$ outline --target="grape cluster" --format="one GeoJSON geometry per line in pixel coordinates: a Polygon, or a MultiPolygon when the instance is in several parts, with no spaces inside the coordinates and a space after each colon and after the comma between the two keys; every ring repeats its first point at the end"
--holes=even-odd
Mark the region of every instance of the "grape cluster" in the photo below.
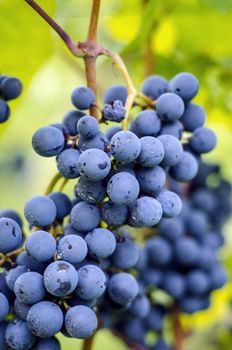
{"type": "Polygon", "coordinates": [[[4,75],[0,75],[0,123],[4,123],[5,122],[9,119],[10,115],[10,108],[8,104],[8,101],[18,98],[22,92],[22,84],[20,80],[14,77],[12,77],[4,75]]]}
{"type": "MultiPolygon", "coordinates": [[[[204,127],[205,113],[201,107],[191,102],[199,88],[197,79],[191,73],[179,73],[170,82],[158,76],[152,76],[145,80],[141,90],[150,102],[148,106],[140,105],[141,110],[126,131],[116,125],[110,126],[105,133],[100,130],[100,124],[125,121],[127,92],[124,86],[112,86],[105,93],[100,123],[85,111],[96,105],[96,97],[89,87],[78,87],[72,92],[71,100],[75,108],[65,115],[62,122],[40,128],[33,134],[32,145],[35,152],[44,157],[55,157],[58,173],[65,179],[76,179],[73,198],[60,191],[33,197],[25,203],[24,214],[31,232],[25,240],[22,231],[22,221],[18,214],[11,210],[0,211],[0,261],[5,270],[0,275],[1,308],[0,317],[0,341],[3,350],[9,346],[14,349],[60,349],[59,343],[54,336],[59,332],[70,337],[84,339],[93,335],[97,328],[102,326],[116,330],[118,323],[122,325],[120,332],[129,338],[141,341],[149,328],[154,330],[152,315],[148,328],[144,326],[145,322],[158,307],[154,307],[148,292],[151,288],[160,288],[173,297],[174,302],[185,312],[194,312],[207,306],[210,291],[223,285],[225,278],[224,273],[215,257],[215,250],[206,239],[221,236],[215,228],[215,212],[221,215],[217,228],[222,225],[230,207],[218,204],[221,188],[209,188],[201,170],[203,165],[201,155],[210,151],[216,146],[216,137],[213,131],[204,127]],[[144,234],[144,243],[141,247],[135,240],[144,234]],[[214,199],[214,207],[206,195],[210,193],[214,199]],[[5,321],[10,311],[14,318],[9,322],[5,321]],[[146,241],[147,233],[155,235],[146,241]],[[191,202],[185,192],[191,193],[191,202]],[[199,186],[199,175],[202,182],[199,186]]],[[[218,186],[227,186],[222,180],[218,186]]],[[[160,345],[165,344],[160,336],[160,345]]],[[[151,348],[157,350],[163,347],[151,348]]]]}

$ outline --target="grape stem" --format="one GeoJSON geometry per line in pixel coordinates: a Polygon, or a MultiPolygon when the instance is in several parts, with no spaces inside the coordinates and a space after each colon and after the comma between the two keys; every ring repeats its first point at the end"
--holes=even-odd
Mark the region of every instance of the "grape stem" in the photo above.
{"type": "Polygon", "coordinates": [[[175,343],[174,346],[174,350],[183,350],[184,348],[184,336],[185,338],[184,330],[183,330],[180,318],[180,312],[178,308],[175,308],[173,312],[173,325],[174,339],[175,343]]]}
{"type": "Polygon", "coordinates": [[[62,178],[62,175],[59,173],[57,173],[57,175],[56,173],[50,182],[45,192],[45,196],[46,195],[50,194],[53,190],[58,181],[62,178]]]}
{"type": "Polygon", "coordinates": [[[0,266],[1,268],[4,264],[6,262],[11,260],[11,258],[18,255],[24,251],[25,251],[25,247],[23,246],[18,249],[13,251],[6,254],[0,254],[0,266]]]}

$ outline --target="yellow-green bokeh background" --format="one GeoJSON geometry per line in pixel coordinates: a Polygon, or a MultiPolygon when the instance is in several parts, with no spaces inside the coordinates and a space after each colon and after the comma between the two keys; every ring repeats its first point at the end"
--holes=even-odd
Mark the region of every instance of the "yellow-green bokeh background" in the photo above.
{"type": "MultiPolygon", "coordinates": [[[[206,107],[208,114],[207,124],[215,130],[218,136],[218,148],[207,157],[219,163],[226,178],[232,181],[232,168],[231,163],[232,139],[232,0],[102,0],[102,5],[99,26],[99,41],[109,48],[117,51],[121,54],[127,65],[135,85],[139,88],[146,73],[146,65],[147,42],[151,44],[153,72],[169,78],[181,71],[190,71],[198,76],[201,86],[200,92],[196,100],[206,107]]],[[[18,76],[24,83],[24,92],[20,99],[11,103],[12,116],[8,122],[0,126],[0,208],[12,207],[23,213],[23,204],[30,196],[43,193],[50,179],[56,172],[54,160],[39,157],[31,149],[31,136],[37,128],[60,120],[66,111],[72,108],[70,101],[70,93],[76,85],[85,84],[85,79],[82,61],[71,56],[57,36],[23,0],[0,0],[0,31],[1,35],[0,56],[0,73],[18,76]],[[23,163],[19,168],[17,159],[23,159],[23,163]]],[[[193,335],[190,339],[186,348],[194,350],[199,348],[208,350],[221,349],[231,349],[232,337],[232,310],[230,310],[230,299],[232,295],[232,287],[230,284],[221,291],[214,294],[211,310],[184,320],[193,330],[193,335]]],[[[39,4],[51,15],[77,40],[85,40],[88,24],[91,5],[91,0],[38,0],[39,4]]],[[[117,70],[108,59],[101,57],[98,61],[98,70],[99,100],[103,90],[112,83],[122,83],[122,78],[117,70]]],[[[126,346],[105,331],[101,331],[97,337],[93,350],[123,350],[126,346]]],[[[232,253],[231,224],[228,223],[225,231],[226,245],[221,254],[222,259],[230,272],[232,265],[232,253]]],[[[62,339],[62,350],[80,349],[80,342],[72,340],[62,339]]],[[[66,190],[71,194],[71,186],[66,190]]]]}

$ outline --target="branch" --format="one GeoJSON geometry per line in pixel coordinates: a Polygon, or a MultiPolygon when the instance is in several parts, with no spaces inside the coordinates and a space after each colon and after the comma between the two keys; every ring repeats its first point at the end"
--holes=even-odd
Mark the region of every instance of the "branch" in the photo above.
{"type": "Polygon", "coordinates": [[[176,307],[175,310],[173,312],[173,322],[174,340],[175,344],[174,345],[174,350],[183,350],[184,348],[184,341],[185,335],[182,326],[180,318],[180,313],[178,309],[176,307]]]}
{"type": "Polygon", "coordinates": [[[26,2],[46,21],[55,31],[61,38],[65,43],[69,50],[76,56],[81,56],[82,54],[81,50],[79,50],[77,45],[76,44],[68,34],[64,30],[64,29],[59,26],[40,6],[33,0],[23,0],[26,2]]]}
{"type": "Polygon", "coordinates": [[[88,34],[87,41],[91,41],[96,42],[97,38],[97,28],[99,15],[100,7],[101,0],[93,0],[93,3],[91,12],[91,16],[90,21],[88,34]]]}

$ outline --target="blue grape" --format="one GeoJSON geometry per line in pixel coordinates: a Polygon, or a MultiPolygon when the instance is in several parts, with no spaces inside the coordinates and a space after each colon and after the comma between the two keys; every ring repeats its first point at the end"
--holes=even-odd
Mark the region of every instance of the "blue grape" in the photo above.
{"type": "Polygon", "coordinates": [[[182,138],[183,130],[184,130],[183,125],[179,120],[176,121],[171,123],[167,123],[163,124],[161,129],[159,135],[171,135],[175,137],[180,140],[182,138]]]}
{"type": "Polygon", "coordinates": [[[188,314],[192,314],[201,310],[205,308],[203,307],[202,309],[202,302],[203,300],[201,298],[192,296],[187,296],[181,300],[180,303],[180,307],[182,311],[183,312],[188,314]]]}
{"type": "Polygon", "coordinates": [[[93,103],[96,99],[94,92],[88,87],[80,86],[82,87],[77,87],[77,88],[73,90],[71,97],[72,102],[75,107],[81,110],[85,110],[90,108],[93,103]]]}
{"type": "Polygon", "coordinates": [[[32,305],[25,304],[18,300],[20,299],[16,298],[14,302],[14,311],[16,315],[17,316],[21,319],[23,320],[27,320],[27,315],[29,310],[31,306],[32,305]]]}
{"type": "Polygon", "coordinates": [[[155,167],[153,166],[160,164],[164,157],[164,149],[162,144],[157,138],[149,136],[145,136],[140,139],[141,145],[141,149],[138,159],[137,157],[137,161],[141,166],[146,167],[155,167]]]}
{"type": "Polygon", "coordinates": [[[105,152],[101,150],[96,148],[92,148],[83,152],[80,156],[78,160],[78,169],[80,174],[85,176],[88,180],[93,181],[93,182],[103,180],[109,173],[111,168],[111,164],[110,160],[108,156],[105,152]]]}
{"type": "Polygon", "coordinates": [[[140,141],[136,135],[129,131],[121,131],[117,133],[111,138],[110,145],[110,147],[113,157],[120,162],[129,163],[135,160],[139,156],[141,149],[141,145],[140,141]]]}
{"type": "Polygon", "coordinates": [[[28,272],[28,267],[19,265],[14,268],[13,268],[7,272],[6,277],[6,281],[8,288],[12,291],[14,291],[14,286],[15,282],[20,275],[26,272],[28,272]]]}
{"type": "Polygon", "coordinates": [[[178,238],[184,235],[185,231],[185,228],[184,223],[182,219],[178,217],[175,217],[171,218],[163,218],[160,222],[158,228],[161,236],[165,238],[166,238],[172,242],[173,242],[178,238]]]}
{"type": "Polygon", "coordinates": [[[102,228],[96,228],[96,229],[88,233],[86,237],[85,236],[85,240],[88,246],[89,252],[90,255],[95,258],[104,259],[112,255],[115,250],[116,246],[116,240],[114,235],[110,230],[102,228]]]}
{"type": "Polygon", "coordinates": [[[43,278],[42,275],[36,272],[27,272],[20,275],[15,282],[14,287],[14,291],[16,296],[19,300],[21,302],[27,304],[33,304],[41,300],[45,297],[46,293],[43,282],[43,278]]]}
{"type": "Polygon", "coordinates": [[[146,330],[143,323],[143,320],[139,319],[128,319],[130,320],[126,320],[121,324],[120,325],[122,328],[124,333],[128,339],[132,339],[137,342],[140,343],[142,343],[146,335],[146,330]]]}
{"type": "Polygon", "coordinates": [[[196,159],[191,153],[184,151],[181,159],[179,163],[174,166],[170,168],[170,174],[175,180],[180,181],[189,181],[193,179],[197,174],[198,170],[198,163],[196,159]]]}
{"type": "Polygon", "coordinates": [[[156,197],[157,201],[161,204],[163,212],[163,216],[168,217],[173,217],[179,215],[182,209],[182,202],[180,198],[175,192],[164,189],[159,192],[156,197]]]}
{"type": "Polygon", "coordinates": [[[1,94],[4,100],[9,100],[16,99],[22,92],[22,84],[20,80],[14,77],[5,77],[1,82],[1,87],[0,85],[1,93],[1,94]]]}
{"type": "Polygon", "coordinates": [[[224,268],[217,264],[213,266],[211,271],[210,272],[211,288],[214,289],[218,289],[223,287],[226,283],[228,279],[227,274],[224,268]]]}
{"type": "Polygon", "coordinates": [[[65,261],[55,261],[48,265],[44,272],[44,284],[46,289],[50,294],[61,297],[65,296],[73,292],[77,286],[78,280],[78,276],[77,272],[73,266],[69,263],[65,261]]]}
{"type": "Polygon", "coordinates": [[[192,202],[194,207],[201,209],[204,211],[205,211],[210,214],[211,213],[213,213],[216,207],[215,198],[212,192],[210,192],[207,190],[203,188],[198,188],[200,189],[195,190],[191,197],[192,202]]]}
{"type": "Polygon", "coordinates": [[[7,326],[7,322],[0,322],[0,349],[3,350],[7,350],[7,345],[5,335],[6,328],[7,326]]]}
{"type": "Polygon", "coordinates": [[[135,203],[131,206],[130,211],[130,223],[133,225],[141,227],[144,226],[151,227],[157,224],[161,220],[162,214],[162,208],[160,203],[155,199],[151,197],[145,196],[138,198],[135,203]]]}
{"type": "Polygon", "coordinates": [[[157,305],[153,306],[144,321],[147,328],[150,329],[151,329],[157,332],[161,332],[163,327],[165,313],[165,309],[160,305],[157,305]]]}
{"type": "Polygon", "coordinates": [[[173,93],[165,93],[160,96],[157,100],[156,105],[156,110],[159,116],[166,122],[173,122],[180,118],[183,115],[184,111],[184,104],[182,99],[177,95],[173,93]]]}
{"type": "Polygon", "coordinates": [[[45,268],[45,264],[42,263],[35,259],[30,256],[24,251],[17,256],[16,261],[17,264],[20,265],[26,266],[29,270],[35,271],[41,273],[43,272],[45,268]]]}
{"type": "Polygon", "coordinates": [[[124,204],[116,204],[110,201],[108,201],[103,203],[100,209],[101,211],[101,219],[111,226],[116,226],[124,224],[126,222],[128,215],[128,209],[126,205],[124,204]]]}
{"type": "Polygon", "coordinates": [[[152,267],[153,268],[146,268],[143,272],[142,276],[143,280],[146,284],[149,288],[149,286],[154,287],[154,286],[161,287],[163,279],[163,271],[160,270],[160,269],[152,267]]]}
{"type": "Polygon", "coordinates": [[[176,299],[181,299],[183,296],[186,290],[186,285],[184,277],[180,274],[172,271],[173,272],[167,272],[164,277],[162,285],[163,289],[171,296],[176,299]]]}
{"type": "Polygon", "coordinates": [[[28,326],[32,332],[34,334],[39,337],[44,338],[48,338],[53,336],[60,331],[63,324],[63,314],[59,306],[54,303],[47,301],[41,301],[41,302],[34,304],[30,309],[27,316],[27,320],[28,326]]]}
{"type": "Polygon", "coordinates": [[[122,128],[119,126],[113,126],[108,129],[107,130],[105,133],[105,134],[108,139],[108,140],[112,140],[111,139],[117,132],[122,131],[122,128]]]}
{"type": "Polygon", "coordinates": [[[154,237],[149,240],[147,244],[148,253],[151,261],[155,266],[167,266],[170,262],[172,258],[172,250],[169,242],[163,238],[161,237],[154,237]]]}
{"type": "Polygon", "coordinates": [[[6,275],[5,270],[4,272],[0,272],[0,292],[3,293],[11,302],[11,297],[15,295],[12,293],[11,292],[7,285],[6,280],[6,275]]]}
{"type": "Polygon", "coordinates": [[[1,304],[0,313],[0,322],[4,320],[5,320],[5,319],[8,314],[10,309],[8,300],[4,294],[0,292],[0,306],[1,304]]]}
{"type": "Polygon", "coordinates": [[[127,89],[125,86],[119,85],[114,85],[112,86],[106,90],[105,94],[103,99],[105,104],[108,104],[114,102],[112,101],[120,100],[125,106],[125,104],[127,97],[127,89]]]}
{"type": "Polygon", "coordinates": [[[209,291],[210,285],[210,280],[206,273],[206,272],[199,270],[191,270],[186,277],[186,285],[190,293],[197,296],[204,295],[209,291]]]}
{"type": "Polygon", "coordinates": [[[199,88],[199,83],[196,77],[190,73],[184,72],[176,75],[170,82],[169,87],[171,91],[172,92],[177,94],[184,100],[188,101],[195,97],[198,92],[199,88]]]}
{"type": "Polygon", "coordinates": [[[56,217],[57,220],[61,220],[65,217],[70,214],[72,208],[72,204],[71,201],[67,195],[61,192],[53,192],[49,194],[49,198],[51,198],[54,203],[56,207],[57,212],[56,217]]]}
{"type": "Polygon", "coordinates": [[[57,167],[62,176],[69,179],[73,179],[78,177],[79,176],[78,167],[77,165],[80,154],[78,150],[74,149],[67,149],[63,151],[62,151],[58,157],[57,158],[57,167]]]}
{"type": "Polygon", "coordinates": [[[145,79],[142,85],[141,91],[143,91],[141,92],[150,98],[150,99],[155,100],[161,95],[167,92],[168,90],[168,84],[167,80],[162,77],[158,75],[152,75],[145,79]]]}
{"type": "Polygon", "coordinates": [[[190,214],[186,217],[185,222],[186,220],[186,229],[191,235],[197,239],[201,239],[205,234],[207,231],[209,223],[208,220],[207,215],[202,211],[194,209],[192,209],[190,214]]]}
{"type": "Polygon", "coordinates": [[[179,140],[175,137],[171,135],[162,135],[158,137],[158,139],[163,145],[165,154],[163,160],[161,164],[165,167],[169,167],[178,164],[181,159],[183,155],[183,149],[182,145],[179,140]]]}
{"type": "Polygon", "coordinates": [[[31,199],[27,201],[25,205],[24,212],[26,218],[29,224],[38,227],[45,227],[53,223],[56,217],[56,213],[57,213],[56,207],[54,203],[49,197],[45,196],[35,196],[31,198],[31,199]]]}
{"type": "Polygon", "coordinates": [[[150,306],[151,307],[149,299],[144,295],[138,294],[134,300],[133,300],[131,305],[128,310],[130,314],[134,317],[139,318],[143,318],[147,316],[150,310],[150,306]]]}
{"type": "Polygon", "coordinates": [[[141,191],[148,194],[153,194],[164,186],[166,178],[166,175],[164,170],[160,166],[156,166],[152,168],[139,168],[136,173],[137,180],[138,180],[141,191]]]}
{"type": "Polygon", "coordinates": [[[126,305],[134,300],[138,293],[139,289],[138,284],[136,280],[133,276],[128,273],[122,272],[114,274],[109,280],[108,283],[108,292],[112,300],[117,303],[121,305],[126,305]]]}
{"type": "Polygon", "coordinates": [[[0,99],[0,123],[4,123],[5,122],[9,119],[10,115],[10,109],[8,105],[5,101],[0,99]]]}
{"type": "Polygon", "coordinates": [[[99,149],[103,151],[108,151],[109,145],[109,141],[104,133],[100,132],[96,135],[96,136],[90,139],[87,139],[81,136],[79,137],[78,142],[78,147],[81,151],[81,152],[85,151],[89,149],[95,148],[99,149]]]}
{"type": "Polygon", "coordinates": [[[30,235],[27,239],[25,245],[26,250],[28,255],[37,260],[41,262],[45,262],[49,260],[54,256],[56,249],[56,241],[51,234],[45,231],[39,230],[30,235]]]}
{"type": "Polygon", "coordinates": [[[57,248],[57,257],[62,260],[66,261],[72,264],[74,264],[82,262],[85,258],[87,254],[88,248],[87,250],[87,245],[84,239],[81,237],[77,235],[70,234],[66,236],[61,238],[58,243],[57,248]]]}
{"type": "Polygon", "coordinates": [[[7,325],[6,329],[5,338],[6,336],[6,341],[9,347],[16,350],[25,350],[29,349],[34,345],[36,341],[36,337],[32,334],[28,327],[27,322],[19,319],[20,318],[15,318],[7,325]]]}
{"type": "Polygon", "coordinates": [[[106,277],[103,271],[98,267],[94,265],[83,265],[78,271],[78,275],[79,281],[75,292],[77,296],[85,300],[91,300],[95,298],[99,298],[104,292],[106,288],[106,277]]]}
{"type": "Polygon", "coordinates": [[[195,264],[198,260],[200,251],[199,246],[195,240],[193,238],[189,237],[180,237],[176,242],[174,249],[174,251],[175,257],[178,263],[184,266],[191,266],[195,264]]]}
{"type": "Polygon", "coordinates": [[[182,121],[185,130],[188,131],[193,131],[197,128],[203,126],[204,123],[206,118],[206,114],[204,108],[196,104],[192,103],[189,103],[185,108],[184,114],[183,114],[181,118],[181,123],[182,121]]]}
{"type": "Polygon", "coordinates": [[[156,342],[156,344],[152,346],[150,350],[172,350],[172,347],[168,345],[162,337],[160,337],[156,342]]]}
{"type": "Polygon", "coordinates": [[[136,134],[138,133],[140,137],[145,136],[156,136],[159,132],[161,128],[161,122],[159,117],[155,111],[153,110],[144,110],[138,114],[135,120],[134,119],[134,123],[136,130],[136,134]]]}
{"type": "Polygon", "coordinates": [[[68,131],[71,136],[75,136],[78,134],[77,125],[78,121],[83,117],[85,116],[85,113],[82,112],[77,110],[71,110],[64,116],[63,123],[65,127],[66,127],[68,131]]]}
{"type": "Polygon", "coordinates": [[[44,157],[50,157],[55,156],[61,153],[61,152],[64,147],[64,137],[61,131],[54,127],[48,126],[38,129],[34,134],[32,140],[32,145],[35,152],[44,157]]]}
{"type": "Polygon", "coordinates": [[[75,194],[79,197],[84,201],[91,204],[96,204],[102,201],[106,196],[106,189],[104,185],[101,181],[96,182],[92,182],[86,179],[85,176],[81,176],[74,190],[75,194]]]}
{"type": "Polygon", "coordinates": [[[190,140],[190,145],[194,151],[198,152],[199,153],[207,153],[211,151],[215,148],[217,142],[217,138],[215,134],[211,129],[203,127],[198,127],[200,128],[195,129],[192,136],[190,140]]]}
{"type": "Polygon", "coordinates": [[[111,177],[108,182],[107,187],[107,192],[110,198],[114,203],[119,204],[127,204],[127,205],[132,203],[137,199],[139,192],[140,189],[139,184],[136,178],[132,175],[126,172],[119,172],[111,177]]]}
{"type": "Polygon", "coordinates": [[[81,232],[87,232],[91,231],[97,227],[100,221],[100,213],[99,209],[95,206],[84,202],[80,202],[74,206],[71,212],[71,223],[75,229],[81,232]]]}
{"type": "Polygon", "coordinates": [[[131,239],[127,238],[123,239],[123,238],[117,242],[115,251],[114,252],[110,259],[114,267],[122,269],[128,269],[134,267],[138,261],[139,257],[139,249],[136,243],[134,243],[131,239]]]}
{"type": "Polygon", "coordinates": [[[7,253],[16,248],[21,244],[22,240],[22,231],[20,227],[17,222],[9,218],[3,218],[5,217],[1,218],[0,219],[0,252],[3,253],[7,253]]]}
{"type": "Polygon", "coordinates": [[[139,247],[139,258],[135,266],[135,270],[136,269],[140,271],[142,271],[146,269],[148,265],[148,254],[146,249],[143,248],[145,247],[139,247]]]}
{"type": "Polygon", "coordinates": [[[0,210],[0,218],[6,217],[4,218],[9,218],[17,222],[17,223],[22,229],[23,224],[22,220],[20,216],[15,210],[9,209],[4,209],[0,210]]]}
{"type": "Polygon", "coordinates": [[[68,310],[65,317],[65,327],[69,335],[74,338],[83,339],[88,338],[93,335],[97,328],[97,324],[98,324],[97,318],[93,310],[86,306],[80,305],[73,307],[68,310]]]}
{"type": "Polygon", "coordinates": [[[72,234],[70,235],[75,235],[82,236],[82,233],[81,233],[74,228],[72,224],[68,224],[64,226],[64,235],[66,236],[72,234]]]}
{"type": "Polygon", "coordinates": [[[118,100],[117,100],[115,101],[114,101],[109,104],[105,104],[103,110],[103,115],[105,119],[116,122],[120,123],[124,119],[126,114],[126,110],[124,106],[122,101],[118,100]]]}
{"type": "Polygon", "coordinates": [[[49,125],[49,126],[56,128],[60,131],[61,131],[65,139],[67,139],[69,135],[69,132],[65,125],[61,123],[54,123],[49,125]]]}
{"type": "Polygon", "coordinates": [[[34,350],[61,350],[61,347],[59,342],[58,339],[54,338],[41,339],[36,343],[35,348],[34,350]]]}
{"type": "Polygon", "coordinates": [[[94,137],[98,134],[99,130],[99,124],[96,118],[95,118],[91,116],[84,116],[78,121],[77,125],[77,129],[80,135],[84,137],[85,138],[90,139],[94,137]]]}

